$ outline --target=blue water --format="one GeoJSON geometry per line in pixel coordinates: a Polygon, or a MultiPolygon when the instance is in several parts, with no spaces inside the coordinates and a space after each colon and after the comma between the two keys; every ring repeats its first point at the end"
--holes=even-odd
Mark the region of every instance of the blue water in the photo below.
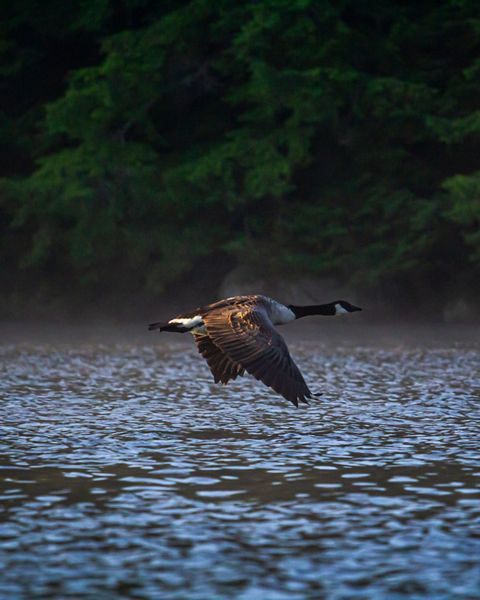
{"type": "Polygon", "coordinates": [[[329,347],[312,341],[291,343],[291,351],[313,391],[324,391],[308,408],[297,409],[250,378],[239,379],[225,387],[214,385],[208,369],[191,345],[164,345],[157,337],[154,344],[5,344],[0,351],[0,599],[223,599],[262,600],[329,599],[480,598],[480,391],[478,346],[472,343],[423,347],[357,344],[329,347]]]}

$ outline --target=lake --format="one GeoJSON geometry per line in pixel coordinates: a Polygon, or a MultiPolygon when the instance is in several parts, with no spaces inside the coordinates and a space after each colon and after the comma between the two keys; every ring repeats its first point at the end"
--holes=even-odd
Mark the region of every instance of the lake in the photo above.
{"type": "Polygon", "coordinates": [[[459,336],[452,325],[438,336],[392,327],[387,331],[350,331],[342,324],[339,333],[323,339],[320,326],[304,335],[297,329],[288,338],[290,350],[312,391],[323,393],[306,407],[296,408],[248,376],[224,386],[214,385],[208,367],[187,337],[137,333],[112,340],[97,331],[68,335],[6,335],[0,348],[0,599],[221,599],[262,600],[331,599],[480,598],[480,346],[473,330],[459,336]]]}

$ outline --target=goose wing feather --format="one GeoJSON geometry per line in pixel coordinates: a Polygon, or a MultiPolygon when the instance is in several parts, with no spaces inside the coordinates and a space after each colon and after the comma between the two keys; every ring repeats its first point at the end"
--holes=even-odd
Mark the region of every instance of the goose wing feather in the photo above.
{"type": "Polygon", "coordinates": [[[227,384],[229,380],[233,380],[244,374],[244,368],[240,365],[230,359],[228,355],[223,352],[218,346],[214,344],[212,340],[208,335],[195,333],[194,338],[200,353],[205,359],[214,377],[215,383],[227,384]]]}
{"type": "Polygon", "coordinates": [[[260,305],[249,302],[244,305],[238,305],[212,310],[203,316],[207,332],[213,343],[235,363],[239,365],[249,373],[297,406],[299,401],[306,403],[312,395],[301,373],[291,357],[284,339],[275,329],[268,316],[266,309],[260,305]]]}

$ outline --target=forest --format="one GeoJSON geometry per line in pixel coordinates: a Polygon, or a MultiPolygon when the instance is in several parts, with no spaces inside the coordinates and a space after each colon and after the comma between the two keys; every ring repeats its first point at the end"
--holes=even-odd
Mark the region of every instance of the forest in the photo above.
{"type": "Polygon", "coordinates": [[[3,315],[17,314],[29,306],[100,302],[105,297],[162,299],[199,278],[213,291],[225,275],[238,265],[272,278],[327,277],[365,293],[380,293],[395,306],[444,306],[460,297],[477,304],[480,298],[480,10],[476,0],[443,0],[416,2],[349,0],[81,0],[22,0],[2,5],[0,53],[0,309],[3,315]]]}

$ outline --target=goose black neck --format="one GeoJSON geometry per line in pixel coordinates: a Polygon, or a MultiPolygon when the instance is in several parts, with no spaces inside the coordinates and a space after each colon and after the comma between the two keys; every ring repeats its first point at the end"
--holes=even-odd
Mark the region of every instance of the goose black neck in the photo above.
{"type": "Polygon", "coordinates": [[[327,303],[329,304],[315,305],[303,306],[299,306],[289,305],[288,308],[294,312],[296,319],[298,319],[307,316],[315,315],[334,316],[336,313],[335,307],[335,303],[327,303]]]}

